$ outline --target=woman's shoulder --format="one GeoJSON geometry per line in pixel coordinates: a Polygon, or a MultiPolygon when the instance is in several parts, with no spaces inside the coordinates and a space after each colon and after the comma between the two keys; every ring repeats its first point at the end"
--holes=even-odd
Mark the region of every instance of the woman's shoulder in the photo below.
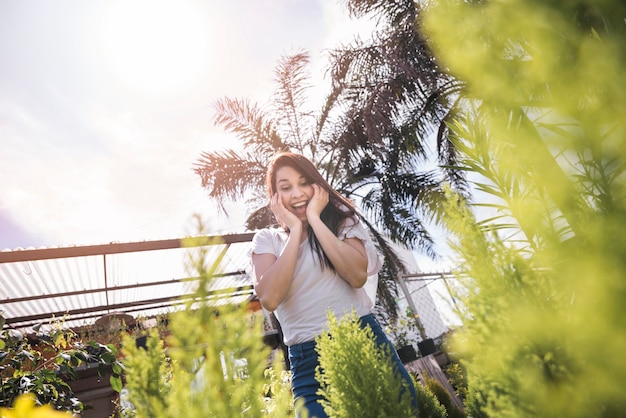
{"type": "Polygon", "coordinates": [[[364,224],[358,217],[359,216],[354,215],[346,218],[342,224],[338,235],[340,239],[347,238],[352,238],[369,239],[370,237],[368,230],[364,224]]]}
{"type": "Polygon", "coordinates": [[[341,230],[345,231],[350,230],[356,228],[363,228],[363,227],[362,223],[357,215],[352,215],[347,217],[342,221],[340,229],[341,230]]]}
{"type": "Polygon", "coordinates": [[[278,227],[269,227],[261,229],[256,231],[252,241],[259,241],[270,240],[272,241],[279,240],[281,241],[286,239],[287,235],[286,231],[282,228],[278,227]]]}
{"type": "Polygon", "coordinates": [[[286,232],[280,228],[262,228],[264,229],[257,230],[252,240],[252,252],[259,254],[270,253],[276,255],[280,254],[280,253],[284,247],[287,237],[286,232]]]}
{"type": "Polygon", "coordinates": [[[359,219],[356,215],[352,215],[345,218],[342,223],[342,228],[350,228],[360,223],[359,219]]]}

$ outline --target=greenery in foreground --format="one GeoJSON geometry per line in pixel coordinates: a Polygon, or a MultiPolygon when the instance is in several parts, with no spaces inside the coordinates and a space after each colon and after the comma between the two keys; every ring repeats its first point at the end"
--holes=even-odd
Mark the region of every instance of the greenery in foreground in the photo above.
{"type": "MultiPolygon", "coordinates": [[[[204,302],[214,271],[206,269],[198,262],[201,280],[192,304],[172,316],[169,326],[171,333],[166,341],[161,340],[156,332],[149,336],[146,350],[136,346],[131,338],[126,339],[123,351],[127,392],[122,403],[121,415],[129,417],[205,417],[209,416],[292,417],[294,412],[288,372],[284,370],[284,364],[279,356],[273,364],[269,363],[269,348],[262,343],[261,316],[248,310],[245,305],[218,305],[204,302]]],[[[372,416],[377,417],[389,416],[406,417],[416,416],[407,395],[400,396],[403,383],[394,375],[393,365],[375,345],[372,336],[358,326],[353,317],[348,316],[340,322],[331,319],[330,328],[333,338],[325,334],[320,337],[320,363],[325,371],[318,374],[325,387],[326,408],[330,417],[372,416]]],[[[423,409],[419,417],[446,417],[445,409],[427,388],[420,386],[418,392],[423,409]]]]}
{"type": "MultiPolygon", "coordinates": [[[[122,415],[137,417],[217,417],[246,416],[255,417],[268,416],[264,394],[267,394],[265,371],[268,366],[269,349],[262,344],[262,317],[247,309],[247,301],[240,304],[225,303],[219,300],[210,301],[208,297],[215,271],[221,260],[215,260],[212,266],[205,265],[204,253],[194,254],[190,251],[191,269],[197,271],[200,278],[196,292],[184,310],[171,314],[169,325],[170,334],[164,342],[155,332],[148,337],[147,350],[136,347],[130,339],[125,341],[123,349],[127,394],[122,404],[122,415]]],[[[274,407],[277,417],[283,416],[280,407],[274,407]]],[[[289,409],[289,403],[281,407],[285,414],[289,409]]]]}
{"type": "Polygon", "coordinates": [[[626,76],[626,5],[621,1],[606,0],[561,2],[539,0],[483,1],[447,1],[432,2],[423,22],[437,56],[455,76],[467,84],[466,115],[451,126],[463,158],[459,164],[480,191],[473,209],[450,192],[446,217],[460,261],[459,274],[468,289],[463,329],[458,333],[453,346],[467,370],[469,387],[468,410],[473,417],[622,417],[626,408],[626,363],[620,360],[626,346],[625,306],[626,294],[626,219],[625,136],[626,91],[623,87],[626,76]]]}
{"type": "Polygon", "coordinates": [[[412,411],[410,395],[407,390],[403,393],[403,381],[399,378],[388,353],[376,346],[373,333],[370,328],[362,330],[357,322],[355,313],[339,321],[330,313],[328,331],[317,338],[317,349],[320,354],[320,367],[315,376],[322,386],[322,391],[325,398],[324,408],[329,416],[340,417],[369,416],[374,410],[378,413],[374,416],[405,417],[416,416],[416,412],[412,411]],[[377,385],[371,382],[386,382],[377,385]]]}
{"type": "MultiPolygon", "coordinates": [[[[428,385],[423,385],[414,380],[418,399],[419,411],[413,411],[410,396],[404,389],[404,383],[398,376],[394,365],[386,352],[376,346],[371,329],[362,329],[357,322],[356,314],[352,313],[339,320],[330,315],[328,330],[317,338],[317,349],[320,355],[320,367],[315,377],[321,382],[324,408],[326,413],[331,417],[339,418],[364,417],[400,417],[439,418],[452,417],[428,385]]],[[[434,383],[431,387],[446,391],[440,384],[434,383]]]]}
{"type": "MultiPolygon", "coordinates": [[[[150,336],[147,350],[136,348],[129,339],[125,362],[128,393],[121,416],[133,417],[222,416],[279,417],[292,417],[294,412],[288,372],[284,371],[280,362],[267,367],[261,372],[267,352],[258,338],[243,340],[231,331],[247,329],[251,337],[257,334],[250,320],[250,313],[243,309],[231,307],[220,311],[219,319],[214,317],[209,326],[199,329],[196,321],[197,311],[183,311],[172,325],[172,347],[164,351],[162,342],[155,333],[150,336]],[[223,362],[225,352],[240,355],[239,362],[223,362]],[[192,329],[194,343],[192,347],[177,345],[189,341],[187,337],[192,329]],[[249,365],[256,365],[256,372],[252,372],[249,365]]],[[[447,417],[446,409],[427,387],[417,384],[419,414],[412,410],[408,394],[402,392],[402,382],[397,376],[391,362],[382,351],[375,346],[370,332],[360,328],[352,315],[338,321],[331,318],[328,334],[324,334],[318,338],[321,367],[317,374],[324,387],[325,409],[329,416],[335,418],[359,416],[441,418],[447,417]]]]}
{"type": "MultiPolygon", "coordinates": [[[[62,322],[57,322],[49,331],[40,331],[40,326],[35,326],[33,333],[27,336],[15,329],[0,330],[0,407],[11,407],[21,399],[19,406],[25,410],[31,410],[30,404],[35,401],[37,405],[52,405],[55,409],[75,413],[79,413],[90,406],[82,403],[75,395],[67,381],[76,380],[81,368],[93,367],[97,369],[99,376],[108,378],[113,389],[119,391],[122,386],[121,374],[122,370],[121,363],[117,359],[117,348],[112,344],[104,344],[94,341],[85,342],[77,333],[64,327],[62,322]],[[26,394],[28,398],[20,398],[26,394]]],[[[0,327],[5,323],[4,319],[0,314],[0,327]]]]}

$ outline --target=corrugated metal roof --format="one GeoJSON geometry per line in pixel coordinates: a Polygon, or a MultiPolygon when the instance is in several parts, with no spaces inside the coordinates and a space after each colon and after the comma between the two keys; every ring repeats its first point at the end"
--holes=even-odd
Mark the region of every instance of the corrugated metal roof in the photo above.
{"type": "Polygon", "coordinates": [[[72,327],[93,324],[97,318],[109,313],[124,312],[139,318],[146,318],[179,308],[185,297],[192,295],[198,283],[197,272],[190,264],[204,253],[204,265],[215,272],[209,291],[209,298],[216,303],[236,303],[248,300],[253,296],[251,281],[246,271],[249,264],[249,249],[253,233],[217,236],[83,246],[0,251],[0,308],[6,320],[5,328],[15,328],[27,331],[32,325],[43,323],[45,328],[55,319],[64,319],[66,326],[72,327]]]}

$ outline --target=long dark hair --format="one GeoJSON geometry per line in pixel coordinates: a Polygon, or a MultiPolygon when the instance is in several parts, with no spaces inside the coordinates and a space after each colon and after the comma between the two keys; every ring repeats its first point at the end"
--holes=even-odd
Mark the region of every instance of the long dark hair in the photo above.
{"type": "MultiPolygon", "coordinates": [[[[268,194],[270,198],[277,192],[276,187],[276,172],[281,168],[287,166],[291,167],[303,175],[308,183],[315,183],[325,190],[329,193],[329,202],[320,214],[320,218],[325,225],[337,236],[340,228],[344,223],[347,218],[356,216],[356,209],[353,203],[333,189],[320,173],[310,160],[301,155],[290,152],[281,152],[274,157],[268,166],[266,182],[268,194]]],[[[308,227],[308,242],[311,248],[318,258],[323,268],[331,268],[334,272],[334,267],[321,246],[310,225],[308,227]]]]}

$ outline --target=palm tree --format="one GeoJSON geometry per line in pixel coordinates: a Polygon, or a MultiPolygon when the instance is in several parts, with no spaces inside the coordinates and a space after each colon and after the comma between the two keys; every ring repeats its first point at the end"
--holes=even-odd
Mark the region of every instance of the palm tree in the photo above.
{"type": "Polygon", "coordinates": [[[377,16],[379,29],[367,43],[358,39],[351,45],[337,49],[331,53],[333,89],[332,95],[337,96],[345,112],[340,119],[343,123],[337,142],[343,144],[340,150],[361,159],[361,169],[345,179],[349,188],[374,182],[381,186],[369,190],[362,200],[374,219],[380,219],[391,238],[434,257],[431,236],[423,221],[430,219],[438,220],[442,199],[441,186],[445,181],[466,197],[470,193],[462,172],[456,169],[457,153],[448,135],[447,123],[456,118],[463,85],[438,65],[421,30],[419,21],[420,3],[412,0],[387,1],[383,0],[347,0],[347,6],[350,14],[357,17],[372,15],[377,16]]]}

